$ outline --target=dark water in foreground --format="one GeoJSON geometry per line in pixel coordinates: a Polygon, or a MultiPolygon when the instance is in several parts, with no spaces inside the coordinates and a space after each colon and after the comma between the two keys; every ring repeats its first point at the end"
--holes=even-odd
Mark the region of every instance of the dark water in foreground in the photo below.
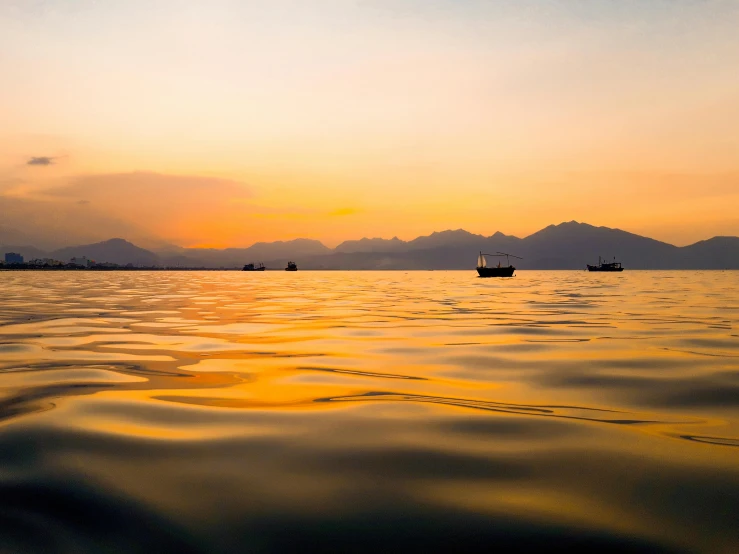
{"type": "Polygon", "coordinates": [[[0,552],[67,552],[432,551],[550,551],[579,548],[595,551],[739,552],[739,272],[626,272],[620,275],[579,272],[524,272],[510,280],[480,280],[471,272],[64,273],[0,272],[0,552]]]}

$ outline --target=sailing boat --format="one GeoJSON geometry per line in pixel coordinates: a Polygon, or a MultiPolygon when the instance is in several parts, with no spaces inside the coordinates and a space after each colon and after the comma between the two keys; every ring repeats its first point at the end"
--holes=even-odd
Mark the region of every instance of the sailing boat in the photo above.
{"type": "Polygon", "coordinates": [[[485,254],[480,252],[478,257],[477,270],[480,277],[512,277],[516,268],[511,265],[509,261],[509,257],[513,257],[519,259],[524,259],[510,254],[499,252],[496,254],[485,254]],[[487,267],[486,256],[501,257],[506,255],[506,260],[507,266],[501,266],[500,261],[496,267],[487,267]]]}

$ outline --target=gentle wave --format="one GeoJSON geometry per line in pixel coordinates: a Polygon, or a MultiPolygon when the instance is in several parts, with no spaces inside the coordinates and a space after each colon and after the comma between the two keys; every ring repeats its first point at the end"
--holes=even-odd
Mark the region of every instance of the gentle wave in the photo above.
{"type": "Polygon", "coordinates": [[[483,549],[702,552],[739,551],[739,300],[739,272],[626,272],[615,276],[580,272],[522,272],[514,279],[484,280],[469,272],[222,272],[0,273],[0,552],[163,551],[184,552],[442,550],[483,549]]]}

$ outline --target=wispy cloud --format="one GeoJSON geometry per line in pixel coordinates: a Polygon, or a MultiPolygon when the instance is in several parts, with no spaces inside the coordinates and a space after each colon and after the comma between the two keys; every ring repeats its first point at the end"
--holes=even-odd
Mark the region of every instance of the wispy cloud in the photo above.
{"type": "Polygon", "coordinates": [[[46,156],[40,156],[38,157],[31,157],[26,163],[27,165],[38,166],[45,166],[52,165],[55,158],[46,156]]]}

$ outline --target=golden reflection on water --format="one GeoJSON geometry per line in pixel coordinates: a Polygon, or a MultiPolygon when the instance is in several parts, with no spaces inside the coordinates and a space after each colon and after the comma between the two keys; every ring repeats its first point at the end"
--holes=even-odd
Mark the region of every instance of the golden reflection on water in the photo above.
{"type": "MultiPolygon", "coordinates": [[[[10,492],[0,530],[16,529],[0,550],[39,540],[38,527],[53,522],[43,544],[58,547],[63,529],[80,548],[98,528],[71,529],[59,513],[35,510],[25,487],[64,476],[61,498],[80,487],[94,492],[97,504],[76,506],[81,513],[125,504],[142,521],[159,521],[194,551],[284,550],[296,545],[273,528],[277,521],[297,538],[334,538],[346,547],[359,548],[348,537],[362,537],[363,549],[381,548],[368,521],[379,521],[384,536],[439,547],[455,536],[455,547],[474,547],[478,539],[545,550],[576,539],[596,549],[733,551],[739,543],[739,272],[635,272],[600,276],[583,272],[522,272],[511,280],[481,280],[471,272],[221,272],[0,273],[0,451],[0,491],[10,492]],[[17,531],[20,518],[33,532],[17,531]]],[[[155,530],[139,535],[124,526],[112,533],[130,550],[162,544],[155,530]]]]}

